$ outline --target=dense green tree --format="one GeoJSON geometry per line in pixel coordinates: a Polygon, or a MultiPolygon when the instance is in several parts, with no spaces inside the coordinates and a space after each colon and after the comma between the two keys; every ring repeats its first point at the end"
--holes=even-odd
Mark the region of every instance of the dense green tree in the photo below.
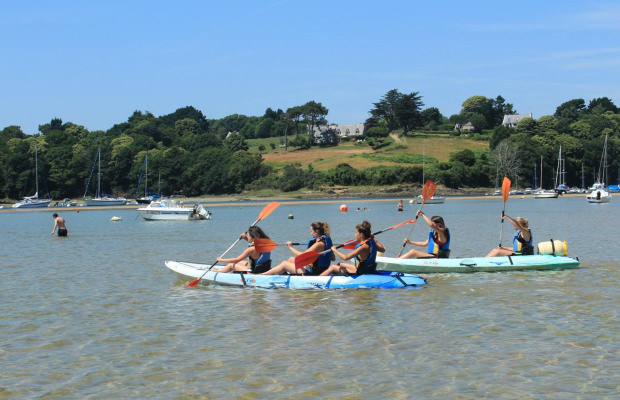
{"type": "Polygon", "coordinates": [[[422,122],[424,126],[429,127],[432,123],[434,126],[438,126],[443,123],[444,118],[437,107],[430,107],[421,111],[420,115],[422,122]]]}
{"type": "Polygon", "coordinates": [[[592,99],[589,103],[587,108],[587,112],[593,114],[603,114],[608,111],[614,114],[616,114],[620,111],[610,99],[606,97],[601,97],[603,98],[598,98],[592,99]]]}
{"type": "Polygon", "coordinates": [[[328,123],[325,118],[328,113],[328,109],[321,104],[314,101],[310,101],[302,106],[302,111],[305,122],[310,126],[310,133],[309,131],[311,142],[313,139],[312,135],[314,131],[314,127],[320,125],[328,123]]]}
{"type": "Polygon", "coordinates": [[[239,151],[248,151],[249,147],[245,139],[240,134],[236,133],[230,133],[226,138],[223,143],[226,148],[232,153],[239,151]]]}
{"type": "Polygon", "coordinates": [[[396,89],[392,89],[385,94],[380,100],[379,102],[373,103],[374,108],[369,111],[372,117],[378,120],[385,119],[389,131],[392,131],[398,128],[398,123],[396,115],[396,106],[398,102],[402,98],[402,94],[396,89]]]}
{"type": "Polygon", "coordinates": [[[408,94],[403,94],[400,99],[396,103],[394,109],[397,122],[405,134],[410,130],[414,128],[421,127],[423,124],[420,110],[424,104],[421,100],[422,97],[416,92],[408,94]]]}

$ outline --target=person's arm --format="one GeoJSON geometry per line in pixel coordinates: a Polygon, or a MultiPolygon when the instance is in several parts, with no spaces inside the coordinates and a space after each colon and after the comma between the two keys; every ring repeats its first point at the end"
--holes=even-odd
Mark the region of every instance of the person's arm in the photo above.
{"type": "Polygon", "coordinates": [[[386,251],[386,249],[383,244],[379,242],[376,238],[374,238],[377,248],[377,252],[385,253],[386,251]]]}
{"type": "Polygon", "coordinates": [[[405,243],[413,245],[419,247],[425,247],[427,246],[429,241],[428,239],[424,241],[412,241],[406,238],[404,241],[405,243]]]}
{"type": "Polygon", "coordinates": [[[336,247],[337,246],[332,246],[332,251],[339,257],[344,260],[348,260],[355,257],[360,254],[361,251],[369,247],[366,243],[362,245],[358,246],[354,251],[348,254],[345,254],[339,251],[336,247]]]}
{"type": "Polygon", "coordinates": [[[57,225],[58,223],[56,219],[54,221],[53,231],[52,229],[51,235],[53,235],[55,232],[57,228],[57,225]]]}
{"type": "Polygon", "coordinates": [[[219,262],[230,263],[236,263],[241,261],[249,257],[250,253],[254,251],[254,247],[252,246],[246,249],[242,254],[235,258],[233,258],[225,259],[219,257],[215,260],[219,262]]]}

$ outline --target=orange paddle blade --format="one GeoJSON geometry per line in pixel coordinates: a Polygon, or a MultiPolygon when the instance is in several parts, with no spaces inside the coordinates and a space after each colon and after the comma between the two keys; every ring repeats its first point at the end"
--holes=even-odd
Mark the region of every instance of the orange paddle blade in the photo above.
{"type": "Polygon", "coordinates": [[[504,177],[502,185],[502,191],[503,201],[504,203],[508,200],[511,184],[511,182],[509,178],[505,177],[504,177]]]}
{"type": "Polygon", "coordinates": [[[281,204],[278,202],[272,202],[265,206],[264,208],[259,215],[257,222],[260,221],[265,218],[279,206],[281,204]]]}
{"type": "Polygon", "coordinates": [[[197,285],[199,282],[201,278],[197,278],[193,280],[186,285],[189,287],[193,287],[197,286],[197,285]]]}
{"type": "Polygon", "coordinates": [[[429,199],[433,196],[436,190],[436,184],[428,179],[425,184],[422,190],[423,203],[429,199]]]}
{"type": "Polygon", "coordinates": [[[269,239],[265,238],[254,238],[254,241],[253,241],[255,249],[260,253],[270,252],[274,250],[278,245],[277,243],[269,239]]]}
{"type": "Polygon", "coordinates": [[[312,251],[307,251],[295,257],[295,268],[297,269],[302,268],[307,265],[314,263],[321,255],[323,253],[320,253],[312,251]]]}

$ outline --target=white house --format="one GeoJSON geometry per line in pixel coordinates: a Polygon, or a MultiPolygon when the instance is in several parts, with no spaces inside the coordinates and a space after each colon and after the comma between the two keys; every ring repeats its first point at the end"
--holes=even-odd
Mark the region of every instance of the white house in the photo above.
{"type": "Polygon", "coordinates": [[[508,127],[513,128],[523,119],[528,118],[532,118],[532,113],[528,113],[530,114],[521,114],[505,115],[503,120],[502,125],[508,127]]]}
{"type": "MultiPolygon", "coordinates": [[[[338,125],[339,124],[322,125],[314,126],[313,136],[316,138],[321,138],[321,133],[329,129],[335,130],[339,138],[347,138],[347,137],[364,135],[365,131],[365,126],[362,122],[362,124],[338,125]]],[[[307,125],[308,134],[310,132],[311,126],[307,125]]]]}

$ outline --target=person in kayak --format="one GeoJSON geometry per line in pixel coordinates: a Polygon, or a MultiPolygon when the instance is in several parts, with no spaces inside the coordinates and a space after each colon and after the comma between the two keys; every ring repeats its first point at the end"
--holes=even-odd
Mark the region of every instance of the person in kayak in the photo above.
{"type": "Polygon", "coordinates": [[[401,258],[448,258],[450,251],[450,232],[441,216],[434,216],[429,219],[421,210],[417,210],[416,217],[422,216],[430,228],[427,240],[423,241],[412,241],[407,238],[404,239],[404,243],[420,247],[426,247],[426,252],[417,249],[413,249],[401,256],[401,258]]]}
{"type": "Polygon", "coordinates": [[[513,226],[516,232],[513,237],[513,244],[512,248],[503,246],[499,246],[488,253],[485,257],[493,257],[515,255],[534,255],[533,239],[528,220],[522,217],[512,218],[505,214],[502,218],[508,220],[513,226]]]}
{"type": "Polygon", "coordinates": [[[229,263],[225,266],[214,270],[218,272],[240,272],[261,273],[267,271],[271,268],[271,252],[260,253],[256,250],[253,244],[254,238],[259,238],[270,239],[261,228],[257,226],[251,226],[247,232],[243,233],[240,237],[249,242],[248,248],[238,256],[234,258],[227,258],[217,257],[216,262],[229,263]]]}
{"type": "MultiPolygon", "coordinates": [[[[296,269],[295,264],[295,257],[291,257],[287,260],[282,262],[268,271],[263,273],[263,275],[275,275],[287,273],[291,274],[312,275],[317,275],[326,270],[335,259],[333,252],[329,251],[319,256],[313,263],[302,268],[296,269]]],[[[329,234],[330,232],[328,222],[313,222],[310,227],[311,238],[308,242],[306,251],[313,251],[318,253],[322,253],[326,250],[330,250],[333,244],[329,234]]],[[[297,256],[304,253],[294,248],[292,242],[288,241],[287,244],[290,250],[297,256]]]]}
{"type": "Polygon", "coordinates": [[[384,246],[374,238],[371,232],[371,225],[368,221],[364,221],[356,226],[355,239],[358,243],[355,247],[354,251],[348,254],[344,254],[339,251],[336,246],[332,246],[333,253],[344,260],[354,259],[354,263],[347,263],[341,262],[332,265],[319,275],[321,276],[332,275],[352,275],[371,274],[376,273],[376,261],[377,252],[385,252],[384,246]]]}

